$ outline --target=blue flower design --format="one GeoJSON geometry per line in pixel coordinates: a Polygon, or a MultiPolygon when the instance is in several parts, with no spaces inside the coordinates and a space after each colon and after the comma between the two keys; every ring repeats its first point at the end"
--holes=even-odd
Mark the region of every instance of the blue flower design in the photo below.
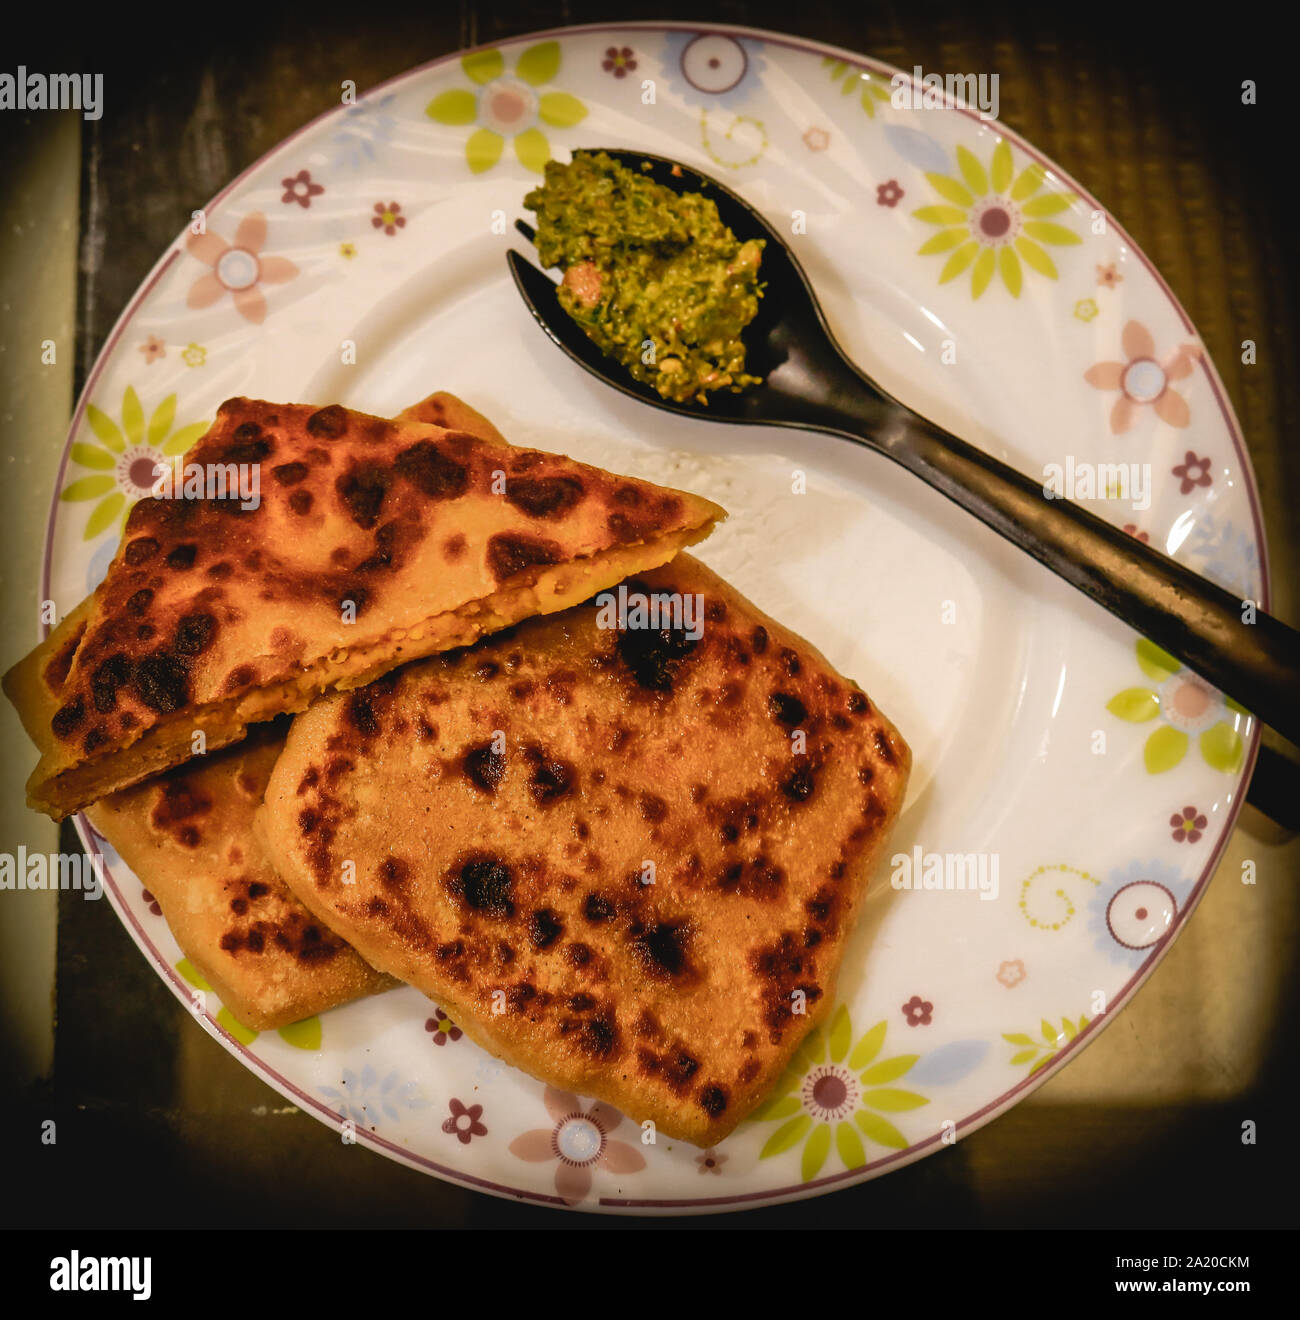
{"type": "Polygon", "coordinates": [[[738,38],[722,33],[670,33],[666,38],[662,60],[670,88],[691,106],[738,108],[761,83],[765,64],[762,42],[748,38],[738,38]]]}
{"type": "Polygon", "coordinates": [[[884,133],[887,141],[902,158],[924,171],[934,173],[947,174],[951,168],[946,151],[932,136],[918,129],[891,124],[885,126],[884,133]]]}
{"type": "Polygon", "coordinates": [[[383,1117],[396,1121],[402,1117],[402,1112],[427,1108],[429,1104],[414,1082],[399,1084],[397,1071],[393,1071],[381,1080],[373,1067],[367,1064],[358,1074],[346,1068],[343,1072],[339,1089],[332,1087],[319,1087],[320,1093],[333,1102],[340,1116],[353,1122],[360,1128],[373,1129],[383,1117]]]}
{"type": "Polygon", "coordinates": [[[966,1077],[983,1063],[991,1048],[989,1041],[971,1039],[952,1042],[937,1049],[921,1058],[911,1069],[909,1076],[911,1082],[930,1086],[947,1085],[966,1077]]]}
{"type": "Polygon", "coordinates": [[[119,547],[119,541],[114,537],[110,537],[99,546],[87,565],[86,590],[87,595],[92,594],[104,579],[119,547]]]}
{"type": "Polygon", "coordinates": [[[1089,928],[1098,947],[1115,961],[1134,969],[1142,965],[1163,941],[1190,893],[1191,881],[1183,877],[1177,866],[1153,860],[1132,862],[1125,868],[1112,870],[1108,880],[1095,891],[1089,907],[1089,928]]]}
{"type": "Polygon", "coordinates": [[[1257,596],[1259,585],[1259,559],[1253,536],[1229,520],[1207,513],[1200,513],[1196,518],[1181,548],[1184,555],[1199,562],[1200,572],[1227,590],[1252,599],[1257,596]]]}
{"type": "Polygon", "coordinates": [[[376,145],[386,144],[392,138],[396,124],[396,117],[388,111],[396,96],[395,92],[380,98],[363,98],[344,112],[344,126],[329,139],[333,149],[331,164],[336,167],[344,163],[355,171],[376,157],[376,145]]]}

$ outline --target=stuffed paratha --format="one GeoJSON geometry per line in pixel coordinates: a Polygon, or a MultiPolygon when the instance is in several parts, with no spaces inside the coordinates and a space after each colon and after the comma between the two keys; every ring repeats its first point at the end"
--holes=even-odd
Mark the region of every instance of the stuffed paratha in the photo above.
{"type": "Polygon", "coordinates": [[[281,1027],[362,996],[395,986],[397,982],[366,964],[357,953],[309,912],[280,880],[250,826],[284,744],[286,718],[256,726],[242,743],[186,764],[90,806],[85,813],[98,832],[111,843],[156,900],[180,948],[240,1024],[258,1031],[281,1027]]]}
{"type": "Polygon", "coordinates": [[[687,555],[627,583],[628,602],[656,597],[701,605],[700,627],[612,628],[609,600],[526,622],[469,648],[407,666],[360,690],[323,699],[296,720],[256,821],[277,869],[308,907],[374,964],[437,999],[471,1038],[508,1061],[563,1089],[598,1097],[669,1134],[706,1146],[727,1134],[775,1082],[799,1043],[831,1006],[838,969],[871,869],[903,800],[911,752],[888,720],[810,645],[767,617],[698,562],[687,555]]]}
{"type": "Polygon", "coordinates": [[[49,639],[5,677],[5,688],[35,738],[42,757],[28,784],[29,804],[56,818],[189,758],[199,746],[210,752],[242,738],[249,724],[304,709],[320,693],[360,685],[404,661],[468,643],[530,615],[562,609],[638,570],[666,562],[683,546],[705,537],[724,511],[706,500],[533,450],[515,448],[465,429],[402,418],[387,420],[343,409],[231,399],[184,460],[187,472],[210,475],[249,468],[262,475],[256,502],[199,485],[203,498],[148,498],[132,508],[122,545],[98,591],[49,639]]]}
{"type": "MultiPolygon", "coordinates": [[[[306,909],[279,878],[250,828],[272,769],[283,748],[289,718],[254,725],[246,740],[112,795],[86,809],[89,820],[125,860],[157,902],[184,955],[204,977],[239,1023],[259,1031],[280,1027],[398,983],[368,965],[306,909]]],[[[489,444],[507,445],[490,421],[455,396],[439,391],[399,415],[404,419],[470,432],[489,444]]],[[[34,676],[55,675],[49,661],[78,627],[89,603],[52,634],[42,649],[45,663],[29,666],[34,676]]],[[[60,708],[65,697],[45,681],[38,701],[24,705],[29,718],[60,708]]]]}

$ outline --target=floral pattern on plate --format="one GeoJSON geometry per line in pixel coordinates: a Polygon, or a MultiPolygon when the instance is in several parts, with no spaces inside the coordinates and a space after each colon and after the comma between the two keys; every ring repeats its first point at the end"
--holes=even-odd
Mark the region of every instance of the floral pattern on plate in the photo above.
{"type": "Polygon", "coordinates": [[[1159,774],[1177,767],[1187,753],[1193,736],[1203,761],[1216,770],[1231,774],[1241,765],[1245,744],[1239,728],[1250,718],[1243,709],[1160,648],[1143,638],[1136,643],[1138,665],[1154,685],[1128,687],[1111,698],[1106,709],[1123,721],[1139,724],[1157,722],[1157,727],[1148,735],[1142,752],[1147,773],[1159,774]]]}
{"type": "Polygon", "coordinates": [[[595,1102],[587,1108],[572,1094],[547,1086],[544,1092],[544,1105],[552,1121],[551,1126],[528,1130],[510,1142],[510,1152],[518,1159],[533,1163],[555,1164],[554,1183],[556,1192],[567,1204],[575,1205],[587,1198],[592,1189],[594,1174],[598,1171],[618,1175],[634,1174],[645,1168],[645,1158],[637,1148],[612,1135],[626,1122],[622,1114],[602,1102],[595,1102]]]}
{"type": "Polygon", "coordinates": [[[443,92],[428,103],[424,112],[439,125],[476,125],[465,144],[465,160],[472,172],[478,174],[491,169],[500,161],[507,141],[511,142],[517,161],[529,170],[540,173],[551,154],[551,143],[539,123],[555,128],[570,128],[584,120],[588,111],[582,100],[567,92],[547,87],[560,72],[561,48],[558,42],[548,41],[524,49],[511,70],[499,49],[480,50],[462,58],[461,67],[475,89],[455,88],[443,92]]]}
{"type": "Polygon", "coordinates": [[[148,417],[134,386],[126,386],[117,419],[90,402],[85,409],[90,437],[71,446],[70,461],[90,474],[76,476],[61,490],[60,499],[71,502],[95,502],[81,536],[89,542],[111,528],[119,535],[130,509],[140,499],[151,495],[153,487],[173,461],[185,453],[207,430],[211,421],[203,420],[176,427],[177,394],[166,395],[148,417]]]}

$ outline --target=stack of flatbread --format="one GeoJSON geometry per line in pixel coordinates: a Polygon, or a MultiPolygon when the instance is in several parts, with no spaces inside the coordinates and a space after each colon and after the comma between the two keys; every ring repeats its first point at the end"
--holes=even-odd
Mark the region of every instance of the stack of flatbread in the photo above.
{"type": "Polygon", "coordinates": [[[122,545],[102,585],[3,680],[40,754],[28,801],[57,819],[82,808],[156,897],[180,947],[242,1024],[267,1030],[405,981],[436,1000],[484,1048],[561,1088],[600,1098],[678,1138],[711,1145],[753,1109],[826,1010],[871,867],[902,804],[911,753],[893,726],[809,644],[766,617],[682,549],[704,538],[725,512],[706,499],[508,443],[487,420],[453,396],[438,393],[392,420],[329,408],[230,400],[185,464],[258,464],[262,499],[255,509],[230,499],[145,499],[131,511],[122,545]]]}

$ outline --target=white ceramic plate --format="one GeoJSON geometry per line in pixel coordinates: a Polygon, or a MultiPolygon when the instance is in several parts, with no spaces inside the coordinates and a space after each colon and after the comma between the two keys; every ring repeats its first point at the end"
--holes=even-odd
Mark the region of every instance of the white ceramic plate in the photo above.
{"type": "MultiPolygon", "coordinates": [[[[1240,433],[1220,382],[1175,298],[1103,206],[1011,132],[965,108],[903,109],[890,104],[890,69],[863,58],[767,33],[647,24],[546,33],[434,62],[312,122],[247,171],[206,208],[206,238],[183,234],[147,278],[99,356],[74,419],[49,526],[46,595],[70,610],[105,573],[128,505],[146,491],[156,458],[183,450],[228,395],[341,403],[387,415],[442,387],[480,407],[515,441],[702,492],[733,515],[700,554],[761,607],[805,635],[868,691],[911,741],[916,767],[894,847],[915,873],[893,862],[879,874],[847,956],[834,1015],[801,1052],[773,1100],[714,1152],[660,1138],[493,1061],[412,989],[353,1004],[280,1034],[244,1032],[210,993],[196,997],[198,1022],[291,1101],[394,1159],[480,1190],[555,1205],[644,1213],[723,1210],[813,1195],[884,1173],[965,1135],[1038,1085],[1109,1021],[1157,962],[1199,900],[1236,817],[1257,736],[1252,720],[965,515],[882,459],[830,438],[678,421],[602,387],[551,347],[516,297],[503,260],[524,195],[545,158],[585,144],[643,148],[718,174],[789,232],[841,340],[867,369],[917,409],[1032,474],[1058,463],[1075,497],[1251,599],[1267,598],[1258,506],[1240,433]],[[1096,466],[1138,464],[1120,490],[1096,466]],[[930,888],[967,877],[989,888],[930,888]]],[[[179,950],[136,879],[108,849],[111,901],[141,949],[179,996],[192,1001],[179,950]]]]}

